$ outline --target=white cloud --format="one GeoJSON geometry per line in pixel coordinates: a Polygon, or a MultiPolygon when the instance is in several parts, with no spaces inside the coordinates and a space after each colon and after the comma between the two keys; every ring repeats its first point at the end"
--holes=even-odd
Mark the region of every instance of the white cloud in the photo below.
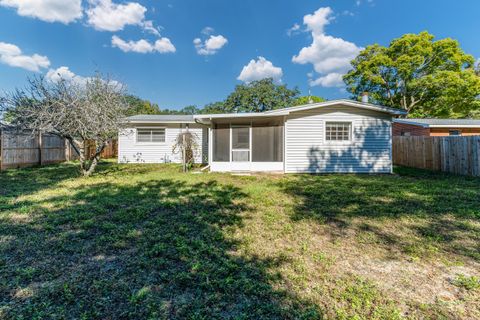
{"type": "MultiPolygon", "coordinates": [[[[45,76],[45,79],[52,82],[57,82],[61,80],[64,80],[70,83],[74,83],[83,86],[87,84],[87,81],[90,81],[94,79],[93,77],[85,77],[78,75],[73,72],[66,66],[62,66],[56,69],[49,69],[45,76]]],[[[124,84],[116,80],[108,79],[108,83],[113,86],[119,88],[124,87],[124,84]]],[[[103,83],[107,83],[106,81],[102,79],[103,83]]]]}
{"type": "Polygon", "coordinates": [[[45,56],[34,54],[30,56],[26,55],[23,55],[21,50],[18,46],[8,43],[0,42],[0,62],[14,67],[19,67],[31,71],[39,72],[41,68],[48,68],[50,64],[49,59],[45,56]]]}
{"type": "Polygon", "coordinates": [[[110,31],[112,32],[122,30],[127,25],[137,25],[144,26],[145,23],[150,24],[150,22],[145,22],[144,20],[147,9],[138,3],[134,2],[130,2],[123,4],[118,4],[114,3],[110,0],[89,0],[91,8],[87,9],[86,13],[88,17],[88,24],[92,26],[97,30],[104,31],[110,31]]]}
{"type": "Polygon", "coordinates": [[[279,67],[275,67],[271,62],[267,60],[263,57],[259,56],[257,61],[253,59],[245,66],[244,66],[240,74],[237,79],[245,82],[249,82],[259,80],[266,78],[272,78],[276,81],[279,81],[283,75],[283,70],[279,67]]]}
{"type": "Polygon", "coordinates": [[[311,44],[307,47],[302,48],[298,54],[292,58],[293,63],[304,64],[312,63],[315,72],[319,74],[319,78],[310,82],[313,85],[318,85],[326,87],[338,87],[343,85],[342,76],[350,69],[350,61],[354,59],[362,49],[353,43],[348,41],[325,34],[325,26],[329,24],[332,19],[331,16],[333,12],[329,7],[325,7],[319,9],[312,14],[304,16],[304,24],[311,33],[313,40],[311,44]]]}
{"type": "Polygon", "coordinates": [[[358,6],[362,5],[362,2],[366,2],[368,4],[372,6],[374,6],[374,1],[372,0],[368,0],[364,1],[360,0],[356,0],[355,2],[356,6],[358,6]]]}
{"type": "Polygon", "coordinates": [[[206,26],[208,27],[206,27],[203,29],[202,29],[201,33],[208,36],[209,35],[210,35],[214,32],[214,28],[210,27],[206,26]]]}
{"type": "Polygon", "coordinates": [[[297,23],[295,23],[292,27],[287,30],[287,35],[290,36],[297,34],[300,30],[301,26],[297,23]]]}
{"type": "Polygon", "coordinates": [[[155,41],[153,44],[148,41],[143,39],[136,41],[126,41],[115,35],[113,35],[111,42],[113,47],[117,47],[121,50],[125,52],[150,53],[154,52],[165,53],[172,53],[176,51],[175,47],[167,37],[163,37],[155,41]]]}
{"type": "Polygon", "coordinates": [[[142,22],[142,26],[144,30],[159,37],[161,36],[160,33],[159,29],[154,26],[153,21],[149,20],[142,22]]]}
{"type": "Polygon", "coordinates": [[[82,11],[81,0],[0,0],[0,6],[10,7],[16,9],[18,14],[22,16],[37,18],[44,21],[51,22],[59,22],[67,24],[76,20],[82,17],[82,11]]]}
{"type": "Polygon", "coordinates": [[[71,71],[70,70],[67,66],[62,66],[56,69],[49,69],[45,76],[46,79],[53,82],[57,82],[61,80],[62,79],[68,81],[74,81],[78,83],[82,84],[86,82],[87,78],[77,75],[71,71]]]}
{"type": "Polygon", "coordinates": [[[343,74],[337,73],[330,73],[325,76],[322,76],[316,79],[309,82],[310,86],[316,86],[316,85],[324,87],[343,87],[344,83],[343,82],[343,74]]]}
{"type": "Polygon", "coordinates": [[[210,35],[210,37],[203,42],[203,44],[201,38],[196,38],[193,42],[197,52],[200,55],[213,55],[217,53],[220,49],[228,43],[228,39],[221,35],[217,35],[217,36],[210,35]]]}

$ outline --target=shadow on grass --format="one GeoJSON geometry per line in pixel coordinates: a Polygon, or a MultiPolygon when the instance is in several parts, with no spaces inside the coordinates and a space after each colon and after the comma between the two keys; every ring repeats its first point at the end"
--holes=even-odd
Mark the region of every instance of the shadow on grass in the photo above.
{"type": "Polygon", "coordinates": [[[70,197],[53,197],[38,203],[25,201],[13,204],[7,211],[15,212],[26,206],[38,206],[39,210],[30,221],[0,220],[1,247],[0,276],[0,318],[74,318],[133,319],[156,318],[206,319],[219,318],[283,319],[321,317],[317,307],[299,299],[291,293],[274,289],[273,284],[282,278],[275,271],[285,260],[242,256],[234,251],[240,243],[227,235],[233,230],[242,226],[242,211],[248,210],[248,197],[237,187],[219,184],[215,181],[192,183],[167,179],[128,184],[100,183],[74,191],[70,197]]]}
{"type": "Polygon", "coordinates": [[[308,219],[325,224],[333,237],[345,237],[353,231],[373,234],[374,238],[388,247],[397,249],[413,255],[420,255],[429,249],[440,250],[470,257],[480,261],[480,228],[478,224],[480,217],[480,179],[462,177],[407,168],[396,168],[396,175],[300,175],[285,180],[280,183],[282,190],[293,197],[296,203],[291,219],[295,221],[308,219]],[[399,218],[407,218],[408,232],[390,232],[400,223],[399,218]]]}

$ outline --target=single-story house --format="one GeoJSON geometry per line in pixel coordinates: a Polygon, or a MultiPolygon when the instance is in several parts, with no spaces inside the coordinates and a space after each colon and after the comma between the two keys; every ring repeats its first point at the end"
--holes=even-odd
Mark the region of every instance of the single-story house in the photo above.
{"type": "Polygon", "coordinates": [[[393,126],[393,135],[396,136],[463,136],[480,135],[480,120],[466,119],[395,119],[393,126]]]}
{"type": "Polygon", "coordinates": [[[143,163],[181,162],[181,155],[172,153],[173,142],[180,131],[187,130],[195,133],[198,138],[200,147],[195,160],[209,165],[211,171],[230,172],[263,172],[308,173],[337,172],[390,173],[392,169],[392,118],[407,113],[402,110],[351,100],[335,100],[256,113],[204,114],[188,116],[166,115],[139,115],[128,118],[128,127],[119,133],[119,163],[143,163]]]}

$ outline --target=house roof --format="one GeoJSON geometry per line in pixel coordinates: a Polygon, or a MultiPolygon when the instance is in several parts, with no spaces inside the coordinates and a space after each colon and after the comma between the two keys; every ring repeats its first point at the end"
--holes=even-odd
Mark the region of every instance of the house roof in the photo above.
{"type": "Polygon", "coordinates": [[[128,121],[132,123],[195,123],[193,115],[135,115],[127,118],[128,121]]]}
{"type": "Polygon", "coordinates": [[[450,127],[463,128],[480,128],[480,120],[468,119],[395,119],[394,122],[415,125],[420,126],[426,128],[446,128],[450,127]]]}
{"type": "Polygon", "coordinates": [[[268,117],[288,115],[293,112],[301,111],[336,105],[341,105],[382,112],[394,115],[407,115],[406,111],[398,109],[367,103],[344,99],[339,100],[334,100],[291,107],[263,112],[241,113],[213,114],[185,115],[137,115],[128,117],[127,120],[132,123],[195,123],[195,119],[202,120],[228,118],[237,118],[268,117]]]}
{"type": "Polygon", "coordinates": [[[219,114],[210,114],[194,115],[194,119],[236,118],[249,117],[260,117],[279,116],[288,115],[293,112],[302,111],[318,108],[336,105],[344,105],[364,109],[377,111],[387,113],[393,115],[407,115],[406,111],[399,109],[393,108],[346,99],[342,99],[338,100],[333,100],[324,102],[308,104],[263,112],[253,113],[241,113],[219,114]]]}

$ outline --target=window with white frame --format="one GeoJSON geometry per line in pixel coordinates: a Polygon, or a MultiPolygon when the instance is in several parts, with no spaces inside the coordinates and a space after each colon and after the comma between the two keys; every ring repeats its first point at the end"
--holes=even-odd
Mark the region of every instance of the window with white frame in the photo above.
{"type": "Polygon", "coordinates": [[[352,133],[352,123],[350,122],[326,122],[325,127],[325,140],[328,141],[351,141],[352,133]]]}
{"type": "Polygon", "coordinates": [[[148,128],[140,128],[142,129],[137,129],[137,142],[140,142],[161,143],[165,142],[165,128],[154,128],[156,129],[148,128]]]}

